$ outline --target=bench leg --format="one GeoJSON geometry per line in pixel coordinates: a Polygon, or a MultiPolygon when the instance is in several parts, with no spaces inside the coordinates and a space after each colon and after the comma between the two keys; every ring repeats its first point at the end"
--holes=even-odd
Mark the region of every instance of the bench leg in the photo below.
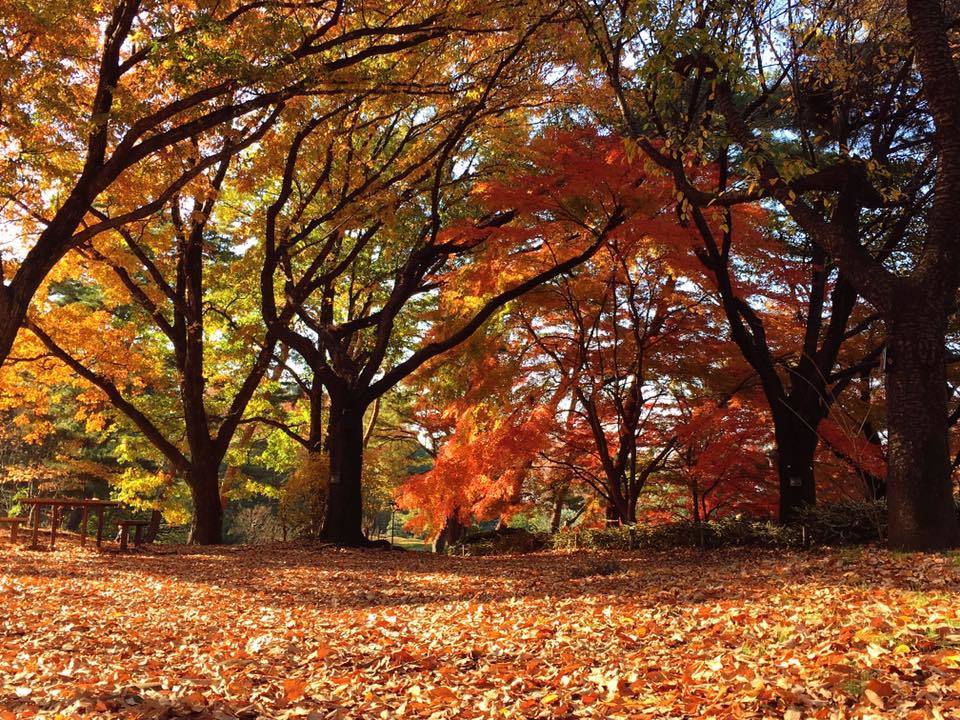
{"type": "Polygon", "coordinates": [[[134,547],[140,547],[142,544],[143,527],[138,524],[135,528],[134,547]]]}
{"type": "Polygon", "coordinates": [[[51,514],[50,537],[50,547],[52,550],[55,546],[58,521],[59,521],[60,509],[58,506],[53,506],[51,514]]]}
{"type": "Polygon", "coordinates": [[[129,527],[125,525],[120,527],[120,551],[123,552],[128,549],[128,537],[129,527]]]}
{"type": "Polygon", "coordinates": [[[86,506],[82,506],[81,533],[81,538],[80,542],[81,546],[85,546],[87,538],[87,528],[89,516],[89,508],[86,506]]]}
{"type": "Polygon", "coordinates": [[[102,546],[102,541],[104,518],[104,512],[102,507],[98,507],[97,510],[98,520],[98,524],[96,540],[97,547],[99,550],[102,546]]]}

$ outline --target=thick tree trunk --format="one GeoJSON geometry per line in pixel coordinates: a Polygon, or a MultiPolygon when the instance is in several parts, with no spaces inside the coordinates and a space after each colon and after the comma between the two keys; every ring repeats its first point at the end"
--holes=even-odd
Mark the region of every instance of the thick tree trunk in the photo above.
{"type": "Polygon", "coordinates": [[[938,550],[960,546],[960,529],[953,501],[947,427],[948,403],[945,358],[945,319],[937,304],[921,298],[901,298],[885,316],[888,343],[886,393],[889,440],[887,490],[889,541],[891,548],[901,550],[938,550]]]}
{"type": "Polygon", "coordinates": [[[146,529],[144,539],[147,544],[151,544],[156,542],[160,529],[162,521],[162,513],[158,510],[154,509],[151,513],[149,524],[146,529]]]}
{"type": "Polygon", "coordinates": [[[321,535],[326,541],[345,546],[361,546],[367,544],[362,528],[362,478],[364,430],[363,421],[364,410],[361,404],[345,405],[333,403],[330,411],[329,424],[330,480],[326,517],[321,535]]]}
{"type": "Polygon", "coordinates": [[[209,464],[192,469],[188,476],[188,480],[194,505],[193,519],[189,543],[200,545],[215,545],[223,543],[222,523],[223,519],[223,510],[220,499],[218,476],[218,467],[209,464]]]}
{"type": "Polygon", "coordinates": [[[790,523],[796,521],[802,508],[816,503],[816,496],[813,463],[819,438],[813,421],[806,421],[797,415],[793,407],[774,413],[774,419],[779,485],[779,519],[781,523],[790,523]]]}
{"type": "Polygon", "coordinates": [[[12,348],[19,330],[23,327],[31,301],[49,272],[70,249],[72,237],[97,193],[91,182],[91,172],[84,170],[72,192],[40,235],[34,245],[20,263],[12,279],[6,284],[0,284],[0,364],[5,362],[12,348]]]}
{"type": "Polygon", "coordinates": [[[626,478],[624,485],[626,489],[626,512],[625,523],[631,524],[636,522],[636,509],[638,502],[640,492],[642,488],[642,483],[638,483],[635,477],[631,478],[626,478]]]}
{"type": "Polygon", "coordinates": [[[460,541],[466,533],[466,529],[459,519],[457,510],[448,518],[443,529],[434,541],[433,548],[433,553],[442,553],[447,547],[460,541]]]}
{"type": "Polygon", "coordinates": [[[8,290],[0,292],[0,363],[4,362],[10,353],[17,335],[24,321],[26,314],[25,307],[15,301],[8,290]]]}

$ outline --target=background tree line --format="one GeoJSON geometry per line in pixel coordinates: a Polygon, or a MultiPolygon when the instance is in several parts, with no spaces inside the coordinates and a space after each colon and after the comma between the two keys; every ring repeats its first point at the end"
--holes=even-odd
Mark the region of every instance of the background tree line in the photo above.
{"type": "Polygon", "coordinates": [[[512,517],[542,503],[553,527],[594,518],[625,524],[681,512],[699,520],[736,511],[794,521],[808,505],[854,497],[886,500],[892,547],[929,550],[960,544],[957,511],[957,288],[960,281],[960,81],[954,49],[957,8],[931,0],[662,2],[177,2],[127,0],[109,4],[12,2],[1,9],[0,114],[3,239],[0,341],[8,487],[21,490],[66,479],[78,491],[107,491],[178,521],[189,515],[194,543],[223,542],[225,511],[261,496],[273,498],[281,522],[340,544],[363,544],[394,496],[432,536],[455,537],[466,522],[512,517]]]}

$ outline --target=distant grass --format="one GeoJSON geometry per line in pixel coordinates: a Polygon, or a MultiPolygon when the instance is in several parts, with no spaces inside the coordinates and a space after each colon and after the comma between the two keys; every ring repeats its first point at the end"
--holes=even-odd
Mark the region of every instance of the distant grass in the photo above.
{"type": "Polygon", "coordinates": [[[405,550],[420,552],[431,552],[431,545],[423,540],[423,538],[395,536],[391,539],[390,534],[370,538],[374,540],[385,540],[393,543],[394,546],[401,548],[405,550]]]}

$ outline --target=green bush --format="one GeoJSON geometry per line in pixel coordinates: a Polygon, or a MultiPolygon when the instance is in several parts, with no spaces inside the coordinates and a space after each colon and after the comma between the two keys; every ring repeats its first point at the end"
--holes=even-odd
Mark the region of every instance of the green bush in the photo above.
{"type": "Polygon", "coordinates": [[[591,549],[620,550],[635,549],[636,545],[631,539],[631,533],[634,540],[636,536],[642,530],[637,526],[614,526],[603,529],[585,528],[565,529],[551,536],[550,543],[554,549],[573,549],[578,548],[591,549]]]}

